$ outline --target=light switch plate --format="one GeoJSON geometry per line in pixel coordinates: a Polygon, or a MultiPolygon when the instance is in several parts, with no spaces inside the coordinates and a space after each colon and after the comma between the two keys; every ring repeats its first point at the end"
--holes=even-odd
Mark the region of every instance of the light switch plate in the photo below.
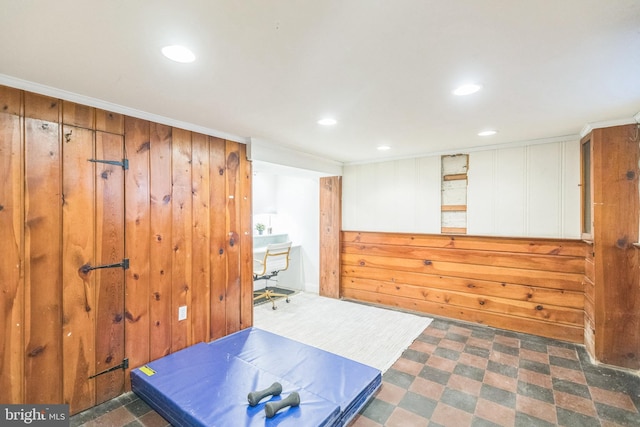
{"type": "Polygon", "coordinates": [[[187,306],[180,306],[179,308],[178,315],[178,319],[179,321],[186,320],[187,316],[187,306]]]}

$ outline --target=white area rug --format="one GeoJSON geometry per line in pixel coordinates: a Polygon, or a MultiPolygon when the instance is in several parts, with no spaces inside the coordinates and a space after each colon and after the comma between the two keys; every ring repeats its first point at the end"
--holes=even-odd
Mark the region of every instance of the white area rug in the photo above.
{"type": "Polygon", "coordinates": [[[402,353],[430,323],[432,319],[426,317],[324,297],[309,293],[299,293],[290,297],[291,302],[287,303],[282,299],[277,301],[278,310],[272,310],[270,303],[254,307],[254,326],[286,337],[348,358],[376,368],[384,372],[400,357],[402,353]]]}

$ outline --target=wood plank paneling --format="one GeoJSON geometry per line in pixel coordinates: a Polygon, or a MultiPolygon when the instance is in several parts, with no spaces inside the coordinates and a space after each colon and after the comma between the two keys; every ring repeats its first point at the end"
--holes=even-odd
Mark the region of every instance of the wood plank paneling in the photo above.
{"type": "MultiPolygon", "coordinates": [[[[67,101],[62,101],[62,109],[63,123],[70,126],[87,129],[95,130],[95,109],[91,107],[67,101]]],[[[69,128],[64,130],[63,133],[67,140],[72,135],[73,129],[69,128]]]]}
{"type": "Polygon", "coordinates": [[[192,237],[192,259],[191,328],[192,343],[208,342],[210,334],[210,247],[210,220],[209,216],[210,196],[210,181],[208,136],[192,133],[192,140],[192,219],[193,232],[192,237]]]}
{"type": "Polygon", "coordinates": [[[340,246],[342,183],[341,177],[322,177],[320,181],[320,265],[323,267],[320,269],[319,294],[327,297],[336,298],[340,298],[340,246]]]}
{"type": "Polygon", "coordinates": [[[509,315],[505,315],[488,312],[484,312],[471,308],[465,308],[402,297],[394,297],[373,293],[369,293],[353,289],[344,290],[344,298],[374,303],[398,308],[433,314],[439,316],[463,320],[486,325],[502,329],[527,333],[572,342],[582,342],[583,336],[583,326],[578,327],[567,325],[535,320],[509,315]]]}
{"type": "MultiPolygon", "coordinates": [[[[96,374],[121,364],[125,356],[125,317],[124,313],[125,295],[125,272],[123,268],[94,269],[96,280],[96,374]]],[[[96,190],[96,249],[95,262],[100,265],[120,263],[125,257],[125,203],[123,190],[125,170],[119,165],[98,163],[95,170],[96,190]]],[[[97,376],[96,381],[96,403],[100,403],[117,396],[124,391],[124,371],[119,369],[97,376]]],[[[96,134],[96,158],[111,161],[119,161],[124,157],[123,148],[123,136],[99,131],[96,134]]]]}
{"type": "Polygon", "coordinates": [[[584,323],[584,243],[575,241],[536,239],[520,239],[387,233],[342,232],[342,265],[341,296],[485,324],[497,327],[578,342],[582,342],[584,323]]]}
{"type": "Polygon", "coordinates": [[[2,233],[0,269],[0,329],[3,335],[0,347],[0,401],[10,403],[69,403],[72,414],[118,395],[129,386],[128,371],[119,369],[90,378],[104,370],[118,365],[127,357],[131,369],[198,341],[206,341],[252,325],[251,168],[244,145],[77,104],[0,86],[0,229],[2,233]],[[129,268],[86,269],[91,266],[118,263],[129,257],[129,268]],[[187,320],[177,321],[179,306],[187,306],[187,320]],[[128,171],[118,164],[124,158],[128,163],[128,171]],[[115,161],[115,164],[87,160],[115,161]]]}
{"type": "Polygon", "coordinates": [[[150,131],[149,122],[140,119],[125,117],[125,149],[130,166],[125,179],[126,226],[125,231],[126,255],[130,261],[130,267],[126,273],[125,315],[126,353],[131,367],[136,367],[150,361],[150,322],[149,318],[150,290],[150,247],[151,243],[150,226],[150,182],[149,173],[150,131]]]}
{"type": "Polygon", "coordinates": [[[74,413],[96,405],[95,381],[88,378],[96,372],[96,317],[97,308],[95,272],[85,272],[82,267],[96,264],[95,252],[95,187],[94,164],[86,160],[94,158],[94,131],[66,125],[63,129],[63,135],[69,135],[63,141],[63,224],[62,233],[65,237],[63,241],[63,296],[64,320],[62,332],[63,342],[64,401],[70,404],[70,412],[74,413]]]}
{"type": "Polygon", "coordinates": [[[227,223],[226,230],[227,275],[226,282],[226,314],[227,334],[240,330],[241,304],[241,264],[240,249],[241,239],[240,235],[241,219],[240,210],[241,204],[239,199],[240,195],[240,159],[239,144],[227,140],[225,146],[226,168],[226,219],[227,223]]]}
{"type": "Polygon", "coordinates": [[[61,230],[62,226],[61,211],[62,206],[60,133],[58,101],[49,97],[25,95],[25,213],[25,350],[26,354],[25,369],[25,401],[32,403],[43,403],[60,402],[63,396],[62,373],[62,340],[61,333],[62,305],[61,230]]]}
{"type": "Polygon", "coordinates": [[[0,403],[16,404],[23,401],[24,355],[24,280],[23,272],[24,262],[24,229],[23,173],[24,151],[21,114],[22,108],[22,93],[18,90],[0,86],[0,232],[3,236],[0,242],[0,308],[0,333],[3,337],[0,347],[0,403]]]}
{"type": "Polygon", "coordinates": [[[99,109],[95,109],[95,126],[96,130],[105,132],[112,133],[119,135],[124,135],[124,116],[121,114],[111,112],[99,109]]]}
{"type": "Polygon", "coordinates": [[[239,224],[240,230],[240,255],[241,269],[240,273],[241,287],[241,293],[240,298],[241,302],[240,325],[242,329],[247,328],[253,325],[253,248],[252,217],[243,213],[252,212],[252,166],[250,162],[246,161],[247,155],[247,149],[246,145],[241,144],[238,146],[239,150],[240,165],[239,170],[239,184],[240,202],[239,206],[240,220],[239,224]]]}
{"type": "Polygon", "coordinates": [[[227,277],[227,267],[226,200],[226,162],[225,141],[219,138],[209,137],[210,163],[210,183],[211,187],[210,200],[211,253],[211,324],[210,331],[212,340],[226,335],[227,327],[226,321],[227,317],[226,309],[227,303],[226,285],[227,277]]]}
{"type": "Polygon", "coordinates": [[[594,320],[595,324],[595,358],[604,363],[634,369],[640,369],[640,262],[637,249],[633,245],[638,239],[640,198],[638,184],[640,152],[637,124],[593,130],[591,134],[593,191],[593,242],[595,266],[594,320]]]}
{"type": "Polygon", "coordinates": [[[191,168],[191,132],[174,128],[172,135],[172,237],[172,266],[171,270],[172,286],[172,298],[171,317],[172,353],[191,344],[191,329],[187,320],[191,314],[192,259],[192,191],[191,168]],[[185,307],[187,314],[187,319],[179,320],[178,314],[180,307],[185,307]]]}
{"type": "Polygon", "coordinates": [[[150,211],[151,237],[149,258],[150,264],[149,271],[151,291],[150,309],[150,359],[154,360],[170,353],[172,343],[171,339],[172,297],[171,281],[172,249],[171,241],[172,229],[172,195],[171,174],[166,172],[172,169],[171,162],[172,156],[171,137],[172,127],[151,123],[150,128],[150,211]]]}

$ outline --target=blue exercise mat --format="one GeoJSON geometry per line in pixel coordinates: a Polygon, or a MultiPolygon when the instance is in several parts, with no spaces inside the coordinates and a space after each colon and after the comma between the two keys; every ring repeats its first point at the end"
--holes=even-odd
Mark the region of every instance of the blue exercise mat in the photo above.
{"type": "Polygon", "coordinates": [[[381,374],[379,370],[328,352],[255,328],[248,328],[207,344],[201,343],[131,370],[132,390],[175,426],[344,426],[352,419],[381,384],[381,374]],[[264,406],[267,401],[284,398],[294,391],[300,394],[300,405],[281,410],[272,418],[266,418],[264,406]],[[263,399],[256,407],[249,406],[246,395],[251,391],[265,389],[277,380],[284,388],[280,396],[263,399]]]}

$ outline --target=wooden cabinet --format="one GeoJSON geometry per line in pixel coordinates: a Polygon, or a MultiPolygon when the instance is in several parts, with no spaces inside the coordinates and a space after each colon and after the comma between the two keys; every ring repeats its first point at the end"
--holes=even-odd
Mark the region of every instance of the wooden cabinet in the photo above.
{"type": "Polygon", "coordinates": [[[599,362],[631,369],[640,369],[640,276],[638,252],[634,244],[638,242],[639,218],[639,194],[638,181],[640,153],[637,125],[625,125],[594,130],[582,139],[583,237],[590,241],[585,260],[585,343],[588,351],[599,362]]]}

